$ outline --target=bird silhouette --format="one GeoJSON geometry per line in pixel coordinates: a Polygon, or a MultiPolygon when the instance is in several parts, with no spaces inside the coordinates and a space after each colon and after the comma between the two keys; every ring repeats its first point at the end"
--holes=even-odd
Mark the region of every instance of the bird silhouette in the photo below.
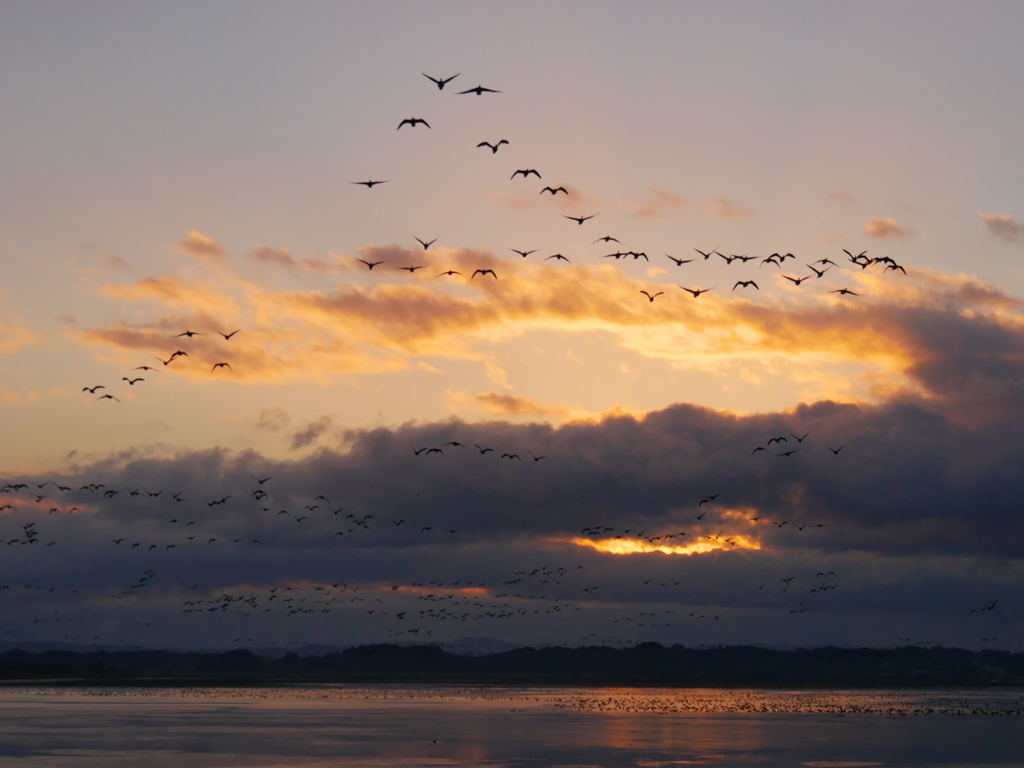
{"type": "Polygon", "coordinates": [[[426,242],[417,237],[414,237],[415,240],[423,246],[424,250],[428,250],[431,245],[436,242],[438,238],[433,239],[428,242],[426,242]]]}
{"type": "Polygon", "coordinates": [[[391,180],[369,180],[363,181],[348,182],[356,185],[365,185],[368,189],[372,189],[376,185],[386,183],[391,180]]]}
{"type": "Polygon", "coordinates": [[[644,290],[639,291],[648,298],[649,302],[653,303],[655,298],[663,294],[665,292],[658,292],[652,295],[644,290]]]}
{"type": "Polygon", "coordinates": [[[541,195],[545,192],[549,192],[553,197],[559,192],[565,193],[568,196],[568,192],[564,186],[560,186],[556,188],[553,188],[549,186],[545,186],[540,192],[541,195]]]}
{"type": "Polygon", "coordinates": [[[496,154],[500,146],[504,144],[510,144],[507,140],[502,139],[495,144],[491,144],[490,142],[484,141],[477,144],[477,148],[484,147],[491,148],[492,154],[496,154]]]}
{"type": "Polygon", "coordinates": [[[402,270],[408,271],[413,274],[415,271],[420,269],[425,268],[425,265],[417,265],[413,266],[398,267],[397,269],[402,270]]]}
{"type": "Polygon", "coordinates": [[[122,381],[127,381],[131,387],[136,383],[142,381],[146,380],[143,378],[139,377],[132,379],[123,376],[122,381]]]}
{"type": "Polygon", "coordinates": [[[666,253],[667,254],[663,254],[678,266],[682,266],[683,264],[690,263],[694,260],[690,259],[679,259],[672,256],[666,253]]]}
{"type": "Polygon", "coordinates": [[[436,277],[447,276],[458,275],[462,276],[463,273],[458,271],[450,269],[446,271],[441,273],[436,277]]]}
{"type": "Polygon", "coordinates": [[[429,124],[425,119],[412,117],[413,118],[407,118],[402,120],[398,126],[396,131],[405,125],[409,125],[410,127],[414,127],[419,124],[425,125],[428,129],[432,127],[429,124]]]}
{"type": "Polygon", "coordinates": [[[211,371],[212,372],[219,368],[228,368],[229,370],[233,370],[229,363],[225,362],[218,362],[212,366],[211,371]]]}
{"type": "Polygon", "coordinates": [[[459,95],[463,95],[472,93],[477,95],[481,95],[484,93],[503,93],[500,91],[484,87],[481,84],[475,87],[458,93],[459,95]]]}
{"type": "Polygon", "coordinates": [[[751,280],[746,281],[737,281],[734,285],[732,289],[734,292],[737,287],[745,287],[752,286],[759,291],[759,287],[755,281],[751,280]]]}
{"type": "Polygon", "coordinates": [[[443,90],[446,84],[458,77],[462,73],[457,73],[456,75],[445,78],[435,78],[431,76],[421,72],[422,75],[437,85],[439,90],[443,90]]]}
{"type": "Polygon", "coordinates": [[[833,290],[829,292],[838,293],[842,295],[850,295],[857,296],[861,295],[849,289],[844,287],[844,288],[833,290]]]}
{"type": "Polygon", "coordinates": [[[580,225],[581,225],[586,221],[595,217],[597,214],[581,217],[562,215],[566,218],[575,221],[580,225]]]}
{"type": "Polygon", "coordinates": [[[489,274],[497,280],[497,276],[493,269],[476,269],[472,274],[471,279],[475,278],[476,274],[485,275],[489,274]]]}
{"type": "Polygon", "coordinates": [[[519,250],[510,248],[511,251],[519,255],[524,258],[533,253],[537,252],[537,249],[526,251],[519,250]]]}
{"type": "Polygon", "coordinates": [[[554,254],[544,259],[547,260],[555,259],[558,260],[562,260],[571,263],[569,259],[561,254],[554,254]]]}
{"type": "Polygon", "coordinates": [[[224,337],[225,340],[230,341],[232,337],[238,333],[240,329],[226,334],[217,330],[218,334],[224,337]]]}
{"type": "Polygon", "coordinates": [[[709,291],[714,290],[714,287],[707,289],[690,289],[683,286],[678,286],[682,289],[687,292],[692,294],[695,299],[700,295],[709,291]]]}
{"type": "Polygon", "coordinates": [[[357,260],[367,266],[371,272],[374,267],[387,262],[384,260],[375,262],[371,262],[357,257],[357,260]]]}
{"type": "Polygon", "coordinates": [[[786,275],[781,275],[781,277],[788,280],[793,283],[798,287],[805,281],[809,279],[812,276],[807,276],[796,278],[786,275]]]}
{"type": "Polygon", "coordinates": [[[535,175],[538,179],[542,178],[538,171],[534,169],[519,169],[514,172],[510,178],[510,179],[514,179],[517,175],[521,175],[525,178],[527,178],[531,175],[535,175]]]}
{"type": "Polygon", "coordinates": [[[106,388],[105,385],[97,385],[93,387],[83,387],[82,392],[88,392],[91,394],[95,394],[96,391],[101,388],[106,388]]]}

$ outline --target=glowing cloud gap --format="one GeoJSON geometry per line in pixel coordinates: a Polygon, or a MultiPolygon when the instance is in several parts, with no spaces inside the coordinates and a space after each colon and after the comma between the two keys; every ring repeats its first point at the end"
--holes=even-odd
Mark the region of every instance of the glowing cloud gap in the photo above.
{"type": "Polygon", "coordinates": [[[744,536],[728,536],[730,544],[723,540],[702,540],[684,545],[673,545],[653,544],[644,540],[619,538],[594,540],[580,537],[572,538],[570,542],[579,546],[589,547],[605,553],[617,555],[646,554],[656,552],[673,555],[687,555],[702,554],[714,551],[740,549],[761,550],[761,543],[744,536]]]}

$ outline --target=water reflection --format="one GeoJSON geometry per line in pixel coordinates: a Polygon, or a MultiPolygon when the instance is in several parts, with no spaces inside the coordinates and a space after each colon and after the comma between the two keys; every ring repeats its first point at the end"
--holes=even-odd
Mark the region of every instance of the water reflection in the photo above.
{"type": "Polygon", "coordinates": [[[0,765],[91,768],[125,765],[170,768],[313,766],[741,766],[809,766],[813,768],[857,768],[861,766],[1024,765],[1019,735],[1024,701],[1021,691],[870,692],[569,689],[324,686],[286,689],[9,689],[0,691],[0,765]]]}

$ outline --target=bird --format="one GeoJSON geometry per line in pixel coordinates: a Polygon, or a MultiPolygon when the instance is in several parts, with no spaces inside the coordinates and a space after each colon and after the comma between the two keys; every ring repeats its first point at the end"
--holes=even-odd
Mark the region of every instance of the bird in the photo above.
{"type": "Polygon", "coordinates": [[[580,217],[564,215],[562,216],[568,219],[575,221],[581,225],[586,221],[595,217],[597,214],[584,217],[580,217]]]}
{"type": "Polygon", "coordinates": [[[428,129],[432,127],[428,123],[425,119],[413,117],[411,118],[407,118],[402,120],[398,126],[396,131],[405,125],[409,125],[410,127],[414,127],[419,124],[425,125],[428,129]]]}
{"type": "Polygon", "coordinates": [[[838,448],[834,449],[828,446],[826,446],[834,455],[838,455],[840,452],[846,446],[844,445],[843,445],[838,448]]]}
{"type": "Polygon", "coordinates": [[[151,367],[147,365],[143,365],[132,369],[132,370],[136,370],[151,371],[155,372],[157,369],[151,367]]]}
{"type": "Polygon", "coordinates": [[[478,444],[473,444],[479,451],[482,456],[488,452],[493,452],[495,449],[488,447],[482,447],[478,444]]]}
{"type": "Polygon", "coordinates": [[[547,260],[553,259],[562,260],[571,263],[568,258],[560,254],[554,254],[544,259],[547,260]]]}
{"type": "Polygon", "coordinates": [[[708,252],[704,252],[699,249],[695,248],[693,249],[704,257],[705,261],[709,259],[711,255],[712,255],[718,252],[715,248],[708,252]]]}
{"type": "Polygon", "coordinates": [[[233,336],[237,334],[241,329],[226,334],[220,331],[216,331],[219,335],[223,336],[226,341],[230,341],[233,336]]]}
{"type": "Polygon", "coordinates": [[[477,86],[458,93],[459,95],[463,95],[472,93],[477,95],[481,95],[484,93],[503,93],[500,91],[484,87],[481,85],[477,86]]]}
{"type": "Polygon", "coordinates": [[[503,144],[510,144],[507,140],[502,139],[495,144],[491,144],[490,142],[484,141],[477,144],[477,148],[484,147],[490,148],[493,154],[497,153],[498,149],[503,144]]]}
{"type": "Polygon", "coordinates": [[[422,75],[433,82],[437,85],[439,90],[443,90],[445,85],[453,80],[462,73],[457,73],[456,75],[445,78],[435,78],[431,76],[421,72],[422,75]]]}
{"type": "Polygon", "coordinates": [[[425,268],[425,265],[415,265],[413,266],[398,267],[397,269],[402,270],[408,271],[413,274],[415,271],[420,269],[425,268]]]}
{"type": "Polygon", "coordinates": [[[145,379],[141,377],[136,377],[138,378],[131,379],[127,377],[123,377],[121,381],[127,381],[131,387],[136,383],[141,381],[145,381],[145,379]]]}
{"type": "Polygon", "coordinates": [[[511,251],[519,255],[524,258],[533,253],[537,252],[537,249],[526,251],[519,250],[510,248],[511,251]]]}
{"type": "Polygon", "coordinates": [[[476,269],[470,278],[473,279],[478,274],[483,275],[490,274],[497,280],[497,276],[493,269],[476,269]]]}
{"type": "Polygon", "coordinates": [[[376,266],[385,263],[385,260],[374,262],[367,261],[358,257],[357,260],[367,266],[370,271],[376,266]]]}
{"type": "Polygon", "coordinates": [[[640,293],[644,294],[649,300],[649,302],[653,303],[654,299],[658,296],[662,295],[665,292],[658,292],[653,295],[644,290],[641,290],[640,293]]]}
{"type": "Polygon", "coordinates": [[[538,171],[534,169],[519,169],[514,172],[510,178],[510,179],[514,179],[517,175],[521,175],[525,178],[527,178],[531,175],[535,175],[538,179],[542,178],[538,171]]]}
{"type": "Polygon", "coordinates": [[[678,286],[685,291],[692,294],[694,298],[696,298],[703,293],[710,292],[708,291],[714,290],[714,287],[707,289],[690,289],[683,286],[678,286]]]}
{"type": "Polygon", "coordinates": [[[348,182],[356,185],[365,185],[368,189],[372,189],[376,185],[386,183],[391,180],[368,180],[366,181],[360,181],[348,182]]]}
{"type": "Polygon", "coordinates": [[[110,394],[104,394],[97,398],[97,400],[104,399],[114,400],[115,401],[120,402],[120,400],[116,397],[110,394]]]}
{"type": "Polygon", "coordinates": [[[436,276],[438,277],[445,276],[459,275],[462,276],[463,273],[458,271],[450,269],[436,276]]]}
{"type": "Polygon", "coordinates": [[[675,263],[677,266],[681,266],[686,263],[689,263],[693,261],[692,259],[679,259],[672,256],[666,253],[665,256],[675,263]]]}
{"type": "Polygon", "coordinates": [[[545,192],[549,192],[553,196],[560,192],[564,193],[568,196],[568,192],[563,185],[556,188],[553,188],[549,186],[545,186],[540,192],[541,195],[545,192]]]}
{"type": "Polygon", "coordinates": [[[428,250],[431,245],[436,242],[438,238],[433,239],[428,242],[426,242],[417,237],[413,238],[423,246],[424,250],[428,250]]]}
{"type": "Polygon", "coordinates": [[[605,235],[607,236],[599,237],[592,243],[595,244],[598,242],[615,242],[621,244],[619,240],[609,235],[605,235]]]}
{"type": "Polygon", "coordinates": [[[106,388],[105,385],[97,385],[93,387],[83,387],[82,392],[88,392],[91,394],[95,394],[96,391],[101,388],[106,388]]]}
{"type": "Polygon", "coordinates": [[[844,288],[833,290],[829,292],[838,293],[842,295],[851,295],[858,296],[861,294],[856,293],[849,289],[844,287],[844,288]]]}
{"type": "Polygon", "coordinates": [[[801,283],[811,278],[807,276],[797,278],[791,277],[787,275],[781,275],[781,277],[790,281],[798,287],[802,284],[801,283]]]}
{"type": "Polygon", "coordinates": [[[737,281],[734,285],[732,290],[734,291],[737,287],[745,287],[752,286],[759,291],[759,287],[754,280],[748,280],[746,281],[737,281]]]}
{"type": "Polygon", "coordinates": [[[811,264],[805,265],[812,270],[819,279],[827,272],[829,268],[823,270],[819,270],[812,266],[811,264]]]}
{"type": "Polygon", "coordinates": [[[190,338],[197,335],[203,335],[202,333],[196,332],[189,330],[183,332],[176,335],[176,337],[180,337],[184,336],[190,338]]]}
{"type": "Polygon", "coordinates": [[[211,373],[218,368],[228,368],[229,370],[233,370],[229,363],[225,362],[219,362],[214,364],[211,369],[211,373]]]}

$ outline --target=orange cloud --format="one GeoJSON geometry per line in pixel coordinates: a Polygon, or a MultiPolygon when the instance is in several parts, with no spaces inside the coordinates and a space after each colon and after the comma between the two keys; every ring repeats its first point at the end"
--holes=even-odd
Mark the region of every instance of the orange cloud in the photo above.
{"type": "Polygon", "coordinates": [[[913,234],[911,231],[903,227],[895,220],[891,218],[886,218],[874,217],[863,225],[863,229],[867,235],[874,238],[883,239],[894,239],[907,237],[913,234]]]}
{"type": "Polygon", "coordinates": [[[634,209],[631,215],[635,218],[644,219],[654,219],[669,218],[685,210],[688,206],[688,201],[686,197],[657,187],[651,187],[648,196],[634,204],[634,209]]]}
{"type": "Polygon", "coordinates": [[[34,343],[37,339],[37,335],[27,327],[20,325],[8,325],[0,323],[0,352],[8,353],[13,352],[24,346],[34,343]]]}
{"type": "Polygon", "coordinates": [[[216,263],[224,263],[227,259],[228,255],[224,248],[215,240],[195,230],[190,230],[182,240],[178,242],[175,248],[178,252],[216,263]]]}
{"type": "Polygon", "coordinates": [[[275,264],[289,268],[294,268],[297,262],[292,258],[287,247],[272,248],[263,244],[259,244],[253,251],[248,254],[251,260],[261,263],[275,264]]]}
{"type": "Polygon", "coordinates": [[[513,394],[487,393],[470,396],[459,393],[450,393],[450,397],[457,402],[469,404],[489,414],[504,416],[552,416],[560,418],[567,418],[573,413],[573,409],[560,405],[545,405],[529,398],[513,394]]]}
{"type": "Polygon", "coordinates": [[[1008,242],[1017,242],[1024,241],[1024,225],[1018,223],[1012,215],[1006,214],[1001,215],[997,214],[990,214],[978,213],[979,217],[984,221],[992,235],[1008,242]]]}
{"type": "Polygon", "coordinates": [[[701,211],[708,215],[729,220],[740,220],[752,218],[753,213],[750,209],[724,197],[720,197],[704,201],[701,206],[701,211]]]}

